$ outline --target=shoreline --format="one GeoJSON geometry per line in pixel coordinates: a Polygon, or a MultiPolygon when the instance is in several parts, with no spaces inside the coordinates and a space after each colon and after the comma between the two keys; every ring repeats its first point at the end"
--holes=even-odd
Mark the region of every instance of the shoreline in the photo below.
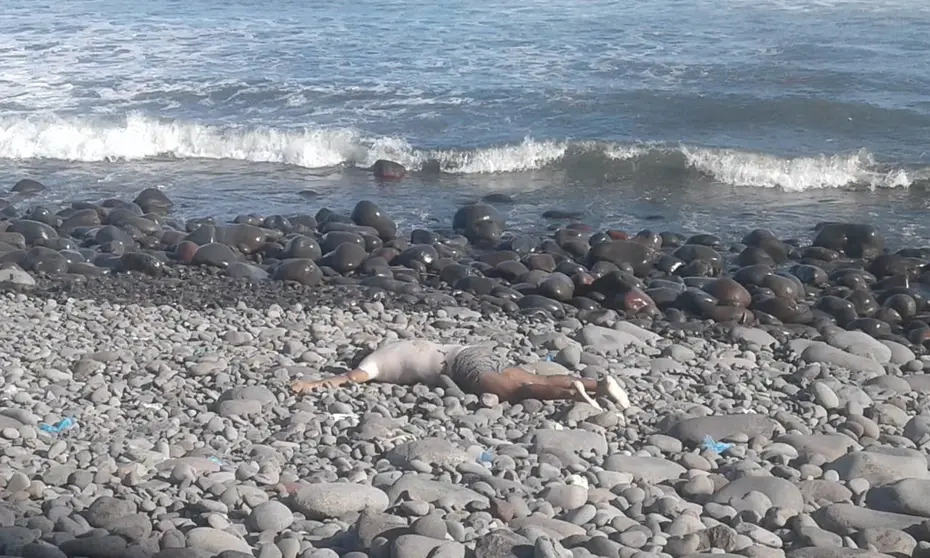
{"type": "MultiPolygon", "coordinates": [[[[0,294],[6,324],[0,340],[8,348],[0,366],[0,553],[21,557],[256,558],[561,556],[631,558],[737,555],[746,557],[921,556],[928,549],[923,491],[930,489],[926,452],[930,357],[909,336],[925,310],[919,287],[923,252],[883,255],[875,229],[851,225],[822,240],[869,259],[861,268],[893,271],[870,285],[870,273],[834,264],[820,275],[810,261],[830,248],[793,247],[760,232],[738,253],[708,234],[661,253],[647,243],[674,241],[674,235],[628,236],[609,230],[571,264],[568,257],[588,231],[563,227],[541,251],[519,254],[531,244],[517,236],[504,250],[492,250],[503,228],[490,206],[469,208],[461,218],[463,235],[443,239],[428,230],[412,233],[419,242],[400,250],[389,218],[367,204],[356,210],[356,219],[325,221],[319,237],[307,226],[302,240],[258,238],[256,224],[179,233],[150,228],[160,217],[113,205],[107,212],[85,206],[82,218],[121,221],[119,225],[78,225],[79,249],[113,267],[109,275],[44,275],[60,258],[30,247],[31,272],[0,264],[0,273],[23,283],[0,294]],[[385,339],[408,337],[465,342],[492,341],[516,363],[591,377],[615,376],[634,405],[624,413],[605,400],[602,412],[584,403],[527,401],[510,405],[465,394],[453,387],[365,385],[295,397],[287,388],[290,379],[331,374],[385,339]],[[895,325],[883,309],[908,310],[905,299],[871,309],[871,317],[853,316],[837,300],[846,288],[854,309],[885,296],[898,276],[907,277],[915,312],[895,325]],[[114,254],[122,230],[137,249],[158,231],[177,246],[161,260],[154,250],[114,254]],[[270,264],[269,254],[302,254],[298,264],[249,265],[230,246],[270,264]],[[765,258],[803,267],[804,283],[764,269],[765,258]],[[830,325],[826,316],[871,329],[882,339],[830,325]],[[725,262],[753,260],[727,279],[725,262]],[[259,280],[259,272],[303,281],[259,280]],[[691,288],[673,296],[675,276],[691,288]],[[764,309],[792,318],[789,324],[764,309]]],[[[17,234],[40,235],[48,229],[19,222],[17,234]]]]}

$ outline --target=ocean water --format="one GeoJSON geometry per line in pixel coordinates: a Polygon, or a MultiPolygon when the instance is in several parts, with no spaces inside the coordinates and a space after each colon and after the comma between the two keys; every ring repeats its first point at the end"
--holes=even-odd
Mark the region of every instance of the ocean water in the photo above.
{"type": "Polygon", "coordinates": [[[920,244],[930,238],[930,4],[916,0],[655,0],[645,3],[610,0],[474,0],[468,3],[401,0],[197,0],[81,0],[4,0],[0,27],[0,192],[24,176],[40,180],[50,188],[38,201],[50,203],[131,195],[147,186],[163,187],[185,216],[314,212],[322,206],[345,210],[364,197],[379,203],[405,226],[448,225],[456,205],[496,191],[511,194],[516,203],[503,209],[513,230],[543,229],[542,211],[552,208],[580,211],[591,226],[738,235],[759,225],[789,236],[806,236],[819,220],[849,220],[875,222],[893,241],[920,244]],[[364,170],[380,157],[399,161],[413,171],[404,181],[380,183],[364,170]]]}

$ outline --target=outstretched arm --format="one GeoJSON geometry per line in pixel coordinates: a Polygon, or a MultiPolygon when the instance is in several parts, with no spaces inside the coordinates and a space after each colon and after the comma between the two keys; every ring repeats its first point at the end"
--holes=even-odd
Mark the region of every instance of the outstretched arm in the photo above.
{"type": "Polygon", "coordinates": [[[338,375],[320,380],[313,381],[298,379],[290,383],[291,390],[298,394],[313,391],[319,388],[334,388],[349,383],[366,383],[371,379],[369,373],[363,370],[356,369],[344,374],[338,375]]]}

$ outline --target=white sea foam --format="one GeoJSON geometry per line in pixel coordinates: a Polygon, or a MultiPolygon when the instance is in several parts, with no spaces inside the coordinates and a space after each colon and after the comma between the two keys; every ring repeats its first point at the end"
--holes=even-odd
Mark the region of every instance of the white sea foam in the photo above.
{"type": "Polygon", "coordinates": [[[735,150],[681,147],[682,151],[689,166],[712,177],[718,181],[729,184],[770,188],[780,188],[791,193],[820,188],[838,188],[856,184],[863,184],[872,187],[909,187],[912,181],[904,170],[879,171],[872,154],[864,150],[851,154],[811,157],[784,158],[768,155],[735,150]]]}
{"type": "Polygon", "coordinates": [[[880,170],[871,154],[865,151],[830,156],[787,158],[736,150],[700,148],[687,146],[673,147],[644,144],[615,144],[595,142],[541,141],[526,138],[522,142],[468,150],[423,150],[414,148],[405,139],[392,137],[370,137],[348,128],[324,129],[294,129],[243,127],[220,127],[180,121],[163,121],[136,115],[117,121],[40,116],[0,118],[0,159],[52,159],[89,162],[142,159],[160,157],[219,159],[286,164],[313,169],[345,165],[367,167],[379,159],[395,160],[412,169],[421,168],[427,161],[437,161],[443,172],[461,174],[484,174],[532,171],[555,165],[571,165],[575,155],[595,153],[618,164],[630,161],[642,161],[642,168],[654,162],[683,165],[725,184],[782,189],[790,193],[817,188],[838,188],[854,184],[874,187],[908,187],[915,178],[903,170],[880,170]]]}

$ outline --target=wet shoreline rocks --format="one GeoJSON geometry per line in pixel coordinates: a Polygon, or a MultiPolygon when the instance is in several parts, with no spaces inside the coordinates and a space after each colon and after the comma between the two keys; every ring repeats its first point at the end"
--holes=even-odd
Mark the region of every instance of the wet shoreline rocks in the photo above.
{"type": "Polygon", "coordinates": [[[530,556],[637,558],[714,555],[753,557],[928,556],[930,375],[925,373],[923,271],[930,254],[915,249],[886,251],[876,230],[863,225],[823,224],[810,244],[775,238],[764,231],[751,231],[736,244],[705,234],[594,232],[577,223],[560,223],[543,235],[513,234],[496,207],[482,202],[463,207],[446,229],[403,231],[373,203],[361,202],[347,215],[322,210],[312,215],[242,216],[227,224],[208,219],[174,222],[171,202],[158,191],[143,192],[131,203],[114,200],[57,208],[7,207],[0,234],[0,304],[4,317],[0,366],[0,556],[319,558],[337,556],[396,558],[530,556]],[[537,372],[616,377],[630,395],[632,408],[530,400],[514,405],[466,394],[448,381],[435,386],[367,385],[297,397],[287,387],[292,379],[338,373],[384,340],[415,337],[458,343],[490,343],[511,361],[537,372]]]}
{"type": "Polygon", "coordinates": [[[626,317],[678,324],[703,320],[759,326],[797,336],[835,328],[862,331],[877,339],[904,345],[921,355],[930,336],[930,250],[915,248],[886,251],[880,231],[868,224],[818,223],[811,243],[779,238],[764,230],[751,230],[738,242],[726,241],[712,234],[683,235],[667,231],[593,231],[581,223],[569,221],[539,235],[508,231],[502,212],[492,203],[474,202],[459,208],[447,229],[399,231],[393,219],[371,201],[361,200],[348,215],[321,208],[315,214],[271,215],[242,214],[227,224],[210,217],[181,222],[171,217],[172,201],[158,189],[146,189],[131,201],[111,199],[95,203],[78,201],[65,208],[6,206],[0,219],[0,266],[6,269],[2,285],[30,288],[31,282],[22,272],[66,280],[129,273],[159,278],[172,266],[198,266],[249,282],[281,281],[313,287],[321,285],[353,285],[416,297],[427,291],[466,292],[506,312],[544,313],[557,318],[568,316],[594,317],[608,309],[626,317]]]}

